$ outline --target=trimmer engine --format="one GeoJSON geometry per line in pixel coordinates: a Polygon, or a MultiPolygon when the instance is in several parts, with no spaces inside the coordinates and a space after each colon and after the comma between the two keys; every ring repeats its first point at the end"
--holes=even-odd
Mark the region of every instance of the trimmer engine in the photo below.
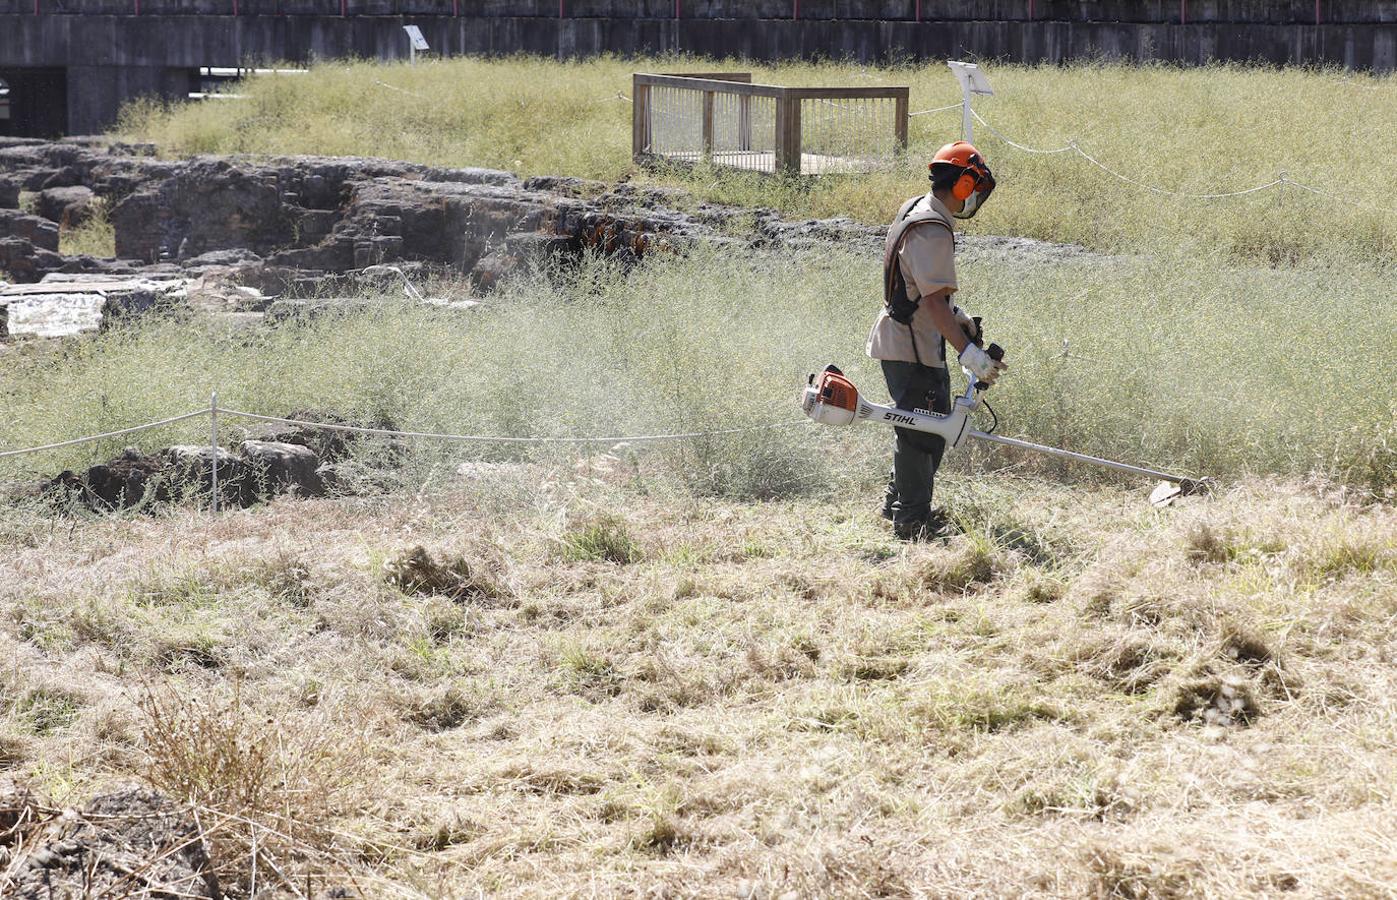
{"type": "Polygon", "coordinates": [[[837,367],[829,365],[820,373],[811,375],[803,399],[803,410],[813,421],[833,425],[847,425],[859,420],[873,421],[939,435],[952,447],[957,446],[968,432],[969,414],[980,404],[979,393],[985,386],[975,384],[973,377],[965,394],[957,399],[950,414],[939,414],[918,410],[904,410],[891,406],[869,402],[861,398],[856,387],[837,367]]]}
{"type": "Polygon", "coordinates": [[[810,418],[819,423],[833,425],[849,425],[856,419],[860,400],[856,386],[836,367],[830,364],[825,370],[817,375],[812,374],[804,394],[803,409],[810,418]]]}

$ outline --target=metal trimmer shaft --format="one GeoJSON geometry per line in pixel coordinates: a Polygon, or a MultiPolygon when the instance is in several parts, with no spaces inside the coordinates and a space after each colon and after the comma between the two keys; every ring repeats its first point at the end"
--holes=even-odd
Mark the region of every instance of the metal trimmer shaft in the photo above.
{"type": "Polygon", "coordinates": [[[1124,472],[1156,478],[1185,486],[1196,484],[1194,479],[1144,467],[1136,466],[1009,437],[970,429],[968,437],[1033,451],[1062,458],[1085,462],[1124,472]]]}

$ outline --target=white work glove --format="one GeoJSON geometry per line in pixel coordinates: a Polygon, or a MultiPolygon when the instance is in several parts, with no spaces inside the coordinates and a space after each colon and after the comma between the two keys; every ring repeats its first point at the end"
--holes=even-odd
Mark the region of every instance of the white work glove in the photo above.
{"type": "Polygon", "coordinates": [[[955,319],[972,343],[977,342],[981,339],[980,331],[971,315],[957,305],[953,305],[952,313],[955,319]]]}
{"type": "Polygon", "coordinates": [[[978,381],[989,385],[993,385],[1001,373],[1008,368],[1005,364],[990,357],[986,351],[972,343],[968,343],[959,356],[960,364],[975,376],[978,381]]]}

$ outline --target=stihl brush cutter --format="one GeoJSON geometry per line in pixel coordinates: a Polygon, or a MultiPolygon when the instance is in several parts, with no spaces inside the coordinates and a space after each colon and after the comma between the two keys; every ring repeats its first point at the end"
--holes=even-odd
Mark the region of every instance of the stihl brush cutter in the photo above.
{"type": "MultiPolygon", "coordinates": [[[[964,393],[956,399],[950,413],[940,414],[917,410],[907,410],[871,402],[861,397],[856,387],[836,366],[828,365],[823,372],[810,375],[802,400],[803,411],[815,422],[832,425],[847,425],[862,421],[876,422],[936,435],[944,439],[949,449],[958,447],[968,438],[996,443],[1096,465],[1120,471],[1159,479],[1170,484],[1160,486],[1150,498],[1158,505],[1182,494],[1196,493],[1205,486],[1205,480],[1193,479],[986,432],[971,427],[971,415],[982,403],[982,395],[989,387],[965,369],[968,384],[964,393]]],[[[991,344],[986,353],[995,360],[1003,359],[1004,350],[996,344],[991,344]]]]}

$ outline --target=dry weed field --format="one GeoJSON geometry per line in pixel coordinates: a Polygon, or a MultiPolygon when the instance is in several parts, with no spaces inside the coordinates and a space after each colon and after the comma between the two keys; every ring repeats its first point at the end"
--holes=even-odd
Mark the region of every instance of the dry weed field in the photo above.
{"type": "Polygon", "coordinates": [[[161,516],[65,522],[11,519],[0,534],[8,574],[0,590],[7,704],[0,757],[63,806],[112,781],[139,777],[200,809],[226,888],[246,897],[254,839],[263,857],[260,897],[342,887],[363,896],[1304,896],[1390,896],[1396,883],[1397,743],[1397,522],[1392,511],[1325,482],[1252,480],[1157,511],[1133,493],[997,476],[959,478],[947,501],[963,532],[944,545],[899,545],[872,514],[838,501],[736,502],[638,495],[603,457],[569,470],[506,464],[448,492],[365,500],[285,501],[212,519],[192,509],[161,516]]]}
{"type": "MultiPolygon", "coordinates": [[[[123,784],[161,791],[191,824],[154,859],[109,858],[97,897],[191,896],[158,878],[173,853],[202,848],[227,898],[801,897],[1397,898],[1397,304],[1393,304],[1392,79],[1310,70],[1091,66],[999,69],[984,115],[1012,135],[1051,147],[1070,139],[1148,182],[1187,192],[1245,187],[1287,170],[1296,182],[1329,178],[1336,138],[1353,178],[1342,203],[1289,187],[1207,205],[1103,183],[1097,169],[983,140],[1002,185],[968,232],[1079,244],[967,243],[960,298],[1008,350],[1011,370],[991,394],[1005,434],[1217,480],[1215,491],[1154,509],[1145,485],[1023,454],[979,450],[953,455],[936,487],[957,528],[946,543],[899,544],[877,514],[890,435],[791,422],[804,375],[835,361],[875,400],[883,385],[862,344],[879,299],[877,260],[837,246],[799,252],[696,250],[626,266],[596,256],[508,280],[483,299],[460,277],[432,277],[423,294],[480,306],[407,303],[397,283],[349,298],[362,311],[266,328],[173,314],[75,341],[11,343],[0,356],[0,449],[39,445],[204,408],[215,389],[226,406],[278,416],[303,408],[406,429],[546,439],[782,426],[679,443],[599,449],[359,444],[339,497],[278,500],[212,517],[197,500],[105,516],[7,499],[0,503],[0,897],[34,881],[33,834],[100,832],[119,816],[86,805],[123,784]],[[1203,143],[1222,160],[1202,174],[1180,154],[1203,143]]],[[[249,83],[247,102],[128,109],[124,134],[157,141],[163,153],[367,153],[684,189],[690,199],[879,221],[926,182],[916,154],[942,143],[955,121],[917,117],[907,164],[869,178],[800,183],[630,168],[625,90],[634,66],[694,65],[694,60],[518,60],[324,64],[303,77],[249,83]],[[404,113],[403,91],[439,98],[404,113]]],[[[915,107],[955,101],[945,72],[819,64],[756,70],[779,83],[912,83],[915,107]]],[[[2,461],[0,492],[121,453],[111,442],[2,461]]],[[[142,435],[144,450],[209,439],[201,418],[142,435]]],[[[100,215],[64,245],[110,253],[112,228],[100,215]]]]}

